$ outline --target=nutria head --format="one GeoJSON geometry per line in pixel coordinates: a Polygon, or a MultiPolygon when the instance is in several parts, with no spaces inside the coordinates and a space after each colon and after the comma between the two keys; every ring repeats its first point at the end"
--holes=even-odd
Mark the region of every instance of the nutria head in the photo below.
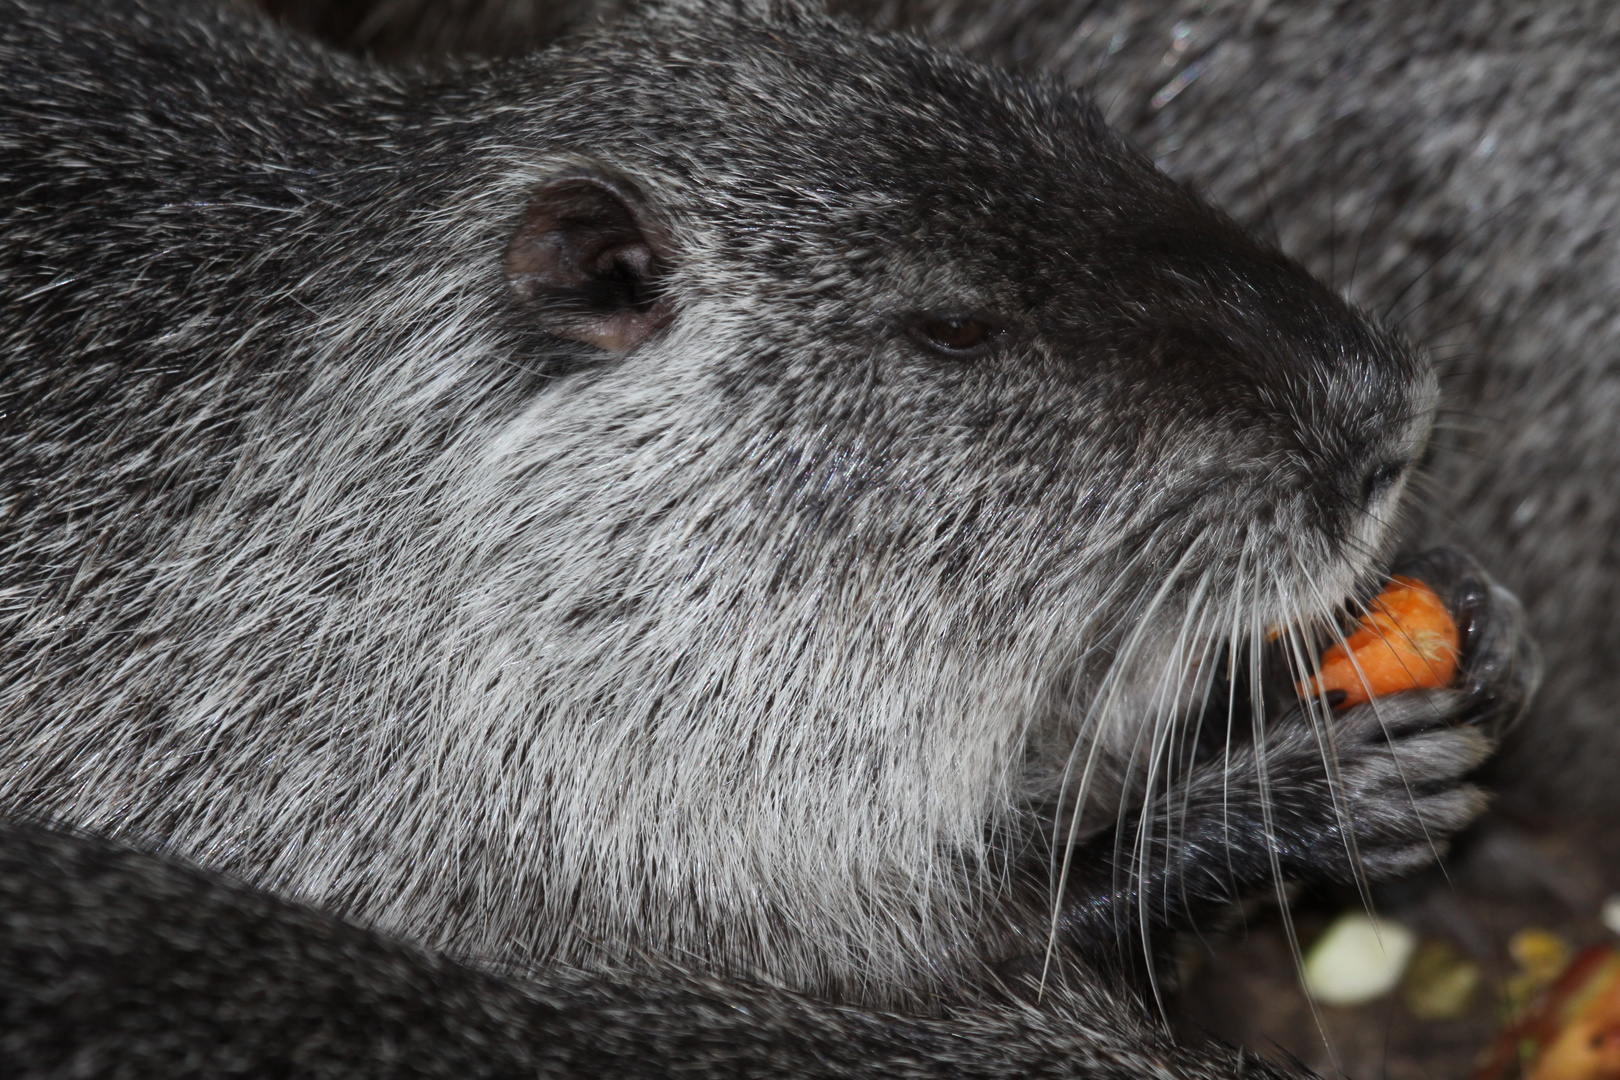
{"type": "MultiPolygon", "coordinates": [[[[104,205],[48,236],[41,259],[79,276],[24,303],[7,325],[57,327],[29,340],[17,393],[42,401],[87,370],[61,362],[71,343],[114,341],[111,378],[78,413],[39,411],[20,445],[63,439],[76,453],[41,465],[7,537],[34,597],[6,647],[4,802],[125,834],[155,836],[192,856],[442,946],[521,960],[585,959],[628,946],[882,1000],[932,973],[998,892],[993,871],[1083,745],[1125,759],[1144,726],[1173,722],[1220,642],[1330,609],[1374,569],[1405,469],[1426,437],[1434,382],[1419,358],[1125,147],[1080,94],[784,6],[768,14],[677,8],[507,64],[405,79],[301,51],[229,46],[206,64],[143,68],[137,31],[104,63],[119,75],[173,84],[196,113],[154,114],[113,145],[81,135],[104,205]],[[267,121],[236,125],[180,76],[215,80],[267,121]],[[89,588],[58,556],[90,534],[108,536],[89,588]],[[199,146],[155,170],[140,141],[199,146]],[[117,235],[121,262],[96,257],[102,235],[117,235]],[[143,468],[156,487],[132,496],[124,480],[143,468]]],[[[18,173],[45,179],[62,166],[41,150],[18,173]]]]}

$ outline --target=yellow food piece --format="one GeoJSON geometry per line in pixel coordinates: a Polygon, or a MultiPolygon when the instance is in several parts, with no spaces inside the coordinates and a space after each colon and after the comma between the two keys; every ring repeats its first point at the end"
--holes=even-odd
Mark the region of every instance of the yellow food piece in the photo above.
{"type": "Polygon", "coordinates": [[[1526,928],[1514,934],[1508,944],[1508,951],[1522,972],[1539,986],[1550,985],[1567,966],[1572,954],[1571,946],[1559,935],[1539,928],[1526,928]]]}
{"type": "Polygon", "coordinates": [[[1443,941],[1428,941],[1421,946],[1410,964],[1403,986],[1403,997],[1408,1010],[1415,1017],[1426,1020],[1454,1019],[1465,1014],[1482,981],[1480,966],[1460,956],[1454,947],[1443,941]]]}

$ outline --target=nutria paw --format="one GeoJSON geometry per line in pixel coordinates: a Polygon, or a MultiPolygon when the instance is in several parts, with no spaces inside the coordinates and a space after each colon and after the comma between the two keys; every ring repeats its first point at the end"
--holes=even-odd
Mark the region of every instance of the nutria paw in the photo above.
{"type": "Polygon", "coordinates": [[[1323,738],[1307,723],[1287,724],[1284,735],[1269,745],[1265,761],[1276,840],[1285,873],[1297,880],[1350,880],[1359,875],[1379,880],[1416,871],[1443,853],[1449,836],[1472,821],[1485,807],[1485,792],[1462,779],[1485,760],[1495,745],[1482,728],[1457,721],[1471,706],[1467,695],[1455,689],[1407,692],[1364,703],[1333,719],[1323,738]]]}
{"type": "MultiPolygon", "coordinates": [[[[1414,872],[1442,854],[1450,837],[1484,810],[1486,794],[1465,778],[1489,756],[1497,739],[1522,711],[1534,688],[1538,668],[1518,601],[1462,553],[1439,549],[1403,565],[1397,571],[1426,581],[1445,602],[1461,633],[1458,671],[1451,688],[1394,693],[1336,713],[1318,701],[1302,702],[1266,725],[1256,742],[1226,745],[1158,794],[1149,807],[1124,813],[1115,827],[1078,844],[1065,876],[1057,925],[1063,941],[1096,970],[1131,976],[1139,959],[1176,934],[1222,918],[1234,900],[1271,891],[1280,881],[1339,882],[1386,879],[1414,872]]],[[[1022,938],[1038,937],[1050,909],[1037,903],[1022,938]]],[[[1020,955],[1003,966],[1009,971],[1039,959],[1020,955]]]]}
{"type": "Polygon", "coordinates": [[[1444,850],[1448,837],[1473,819],[1485,806],[1485,792],[1463,778],[1489,755],[1493,743],[1481,727],[1457,722],[1470,706],[1469,694],[1454,689],[1393,694],[1324,720],[1298,709],[1268,727],[1260,752],[1254,744],[1232,747],[1223,759],[1207,762],[1156,800],[1151,813],[1129,813],[1115,829],[1091,838],[1078,851],[1066,879],[1059,926],[1067,943],[1102,969],[1130,968],[1146,943],[1222,919],[1232,901],[1272,891],[1280,881],[1311,882],[1390,878],[1422,868],[1444,850]]]}
{"type": "Polygon", "coordinates": [[[1466,700],[1451,717],[1452,722],[1476,724],[1496,741],[1519,719],[1540,681],[1541,665],[1534,641],[1526,633],[1524,609],[1515,595],[1495,582],[1472,557],[1454,548],[1437,548],[1401,564],[1395,572],[1417,578],[1429,584],[1444,601],[1460,631],[1460,671],[1452,685],[1466,694],[1466,700]]]}
{"type": "Polygon", "coordinates": [[[1155,800],[1150,814],[1127,813],[1117,829],[1087,841],[1081,869],[1066,880],[1064,923],[1071,939],[1083,948],[1097,941],[1116,943],[1123,925],[1134,933],[1144,899],[1156,893],[1177,898],[1174,904],[1150,903],[1152,928],[1184,929],[1232,900],[1269,889],[1281,877],[1301,882],[1391,878],[1416,871],[1443,853],[1450,836],[1473,820],[1487,803],[1484,791],[1464,778],[1487,758],[1501,733],[1517,718],[1533,691],[1538,668],[1518,601],[1460,552],[1438,549],[1398,568],[1429,583],[1446,602],[1460,630],[1459,670],[1451,688],[1394,693],[1337,713],[1304,701],[1266,727],[1259,744],[1229,745],[1155,800]]]}

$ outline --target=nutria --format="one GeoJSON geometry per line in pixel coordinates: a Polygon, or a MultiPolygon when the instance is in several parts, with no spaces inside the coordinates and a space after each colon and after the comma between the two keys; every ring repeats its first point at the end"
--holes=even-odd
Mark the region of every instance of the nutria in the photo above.
{"type": "MultiPolygon", "coordinates": [[[[1401,695],[1335,715],[1268,676],[1267,655],[1298,673],[1307,639],[1386,570],[1398,497],[1429,432],[1436,382],[1425,358],[1164,176],[1112,133],[1083,95],[797,8],[669,7],[516,62],[402,74],[368,66],[204,3],[5,2],[0,275],[6,293],[3,468],[8,601],[0,646],[0,809],[177,856],[326,912],[320,933],[378,942],[333,914],[404,939],[402,965],[471,962],[561,987],[563,968],[639,972],[640,993],[734,1009],[664,970],[857,1007],[934,1012],[987,986],[1109,973],[1232,899],[1285,879],[1349,880],[1421,866],[1482,803],[1464,780],[1527,689],[1512,601],[1460,558],[1432,564],[1469,634],[1463,688],[1401,695]]],[[[69,836],[12,831],[13,948],[38,951],[28,926],[102,941],[100,889],[68,867],[128,858],[127,887],[191,895],[192,871],[69,836]]],[[[1099,1046],[1159,1045],[1129,999],[1081,995],[1047,1021],[1099,1046]]],[[[232,891],[223,907],[257,926],[305,925],[279,898],[232,891]]],[[[1211,1051],[1174,1068],[1232,1073],[1246,1060],[1211,1051]]],[[[125,913],[115,925],[169,955],[173,942],[125,913]]],[[[46,992],[19,975],[10,994],[31,1009],[46,992]]],[[[917,1050],[935,1073],[962,1062],[917,1050]]]]}

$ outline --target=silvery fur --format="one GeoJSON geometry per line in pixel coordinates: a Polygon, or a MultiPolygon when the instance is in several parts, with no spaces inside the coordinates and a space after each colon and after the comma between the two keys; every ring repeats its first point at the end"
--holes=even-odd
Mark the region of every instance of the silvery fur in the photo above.
{"type": "MultiPolygon", "coordinates": [[[[589,993],[762,1011],[747,1037],[775,1046],[777,1024],[814,1030],[797,1072],[853,1026],[877,1024],[928,1075],[1050,1056],[1070,1075],[1139,1075],[1142,1052],[1166,1075],[1231,1075],[1258,1067],[1231,1051],[1168,1046],[1128,992],[1104,992],[1113,965],[1274,881],[1384,876],[1421,866],[1482,803],[1462,779],[1523,697],[1514,605],[1468,565],[1455,573],[1489,603],[1468,661],[1495,681],[1351,710],[1235,717],[1254,740],[1197,756],[1189,729],[1207,689],[1277,627],[1322,626],[1386,569],[1400,492],[1427,438],[1437,387],[1425,358],[1151,168],[1075,93],[801,11],[672,8],[512,64],[402,74],[371,68],[205,5],[9,1],[0,33],[5,384],[0,807],[189,860],[270,891],[258,895],[71,833],[6,832],[6,997],[18,1058],[39,1075],[74,1075],[53,1052],[103,1031],[40,1002],[92,971],[132,1025],[200,971],[230,983],[242,964],[353,1008],[353,1031],[378,1031],[354,982],[418,1003],[421,981],[545,1004],[589,993]],[[618,353],[582,342],[566,305],[515,300],[506,252],[544,191],[580,175],[645,212],[668,322],[618,353]],[[986,1044],[926,1039],[858,1007],[937,1012],[971,1000],[986,1044]],[[930,318],[988,319],[997,334],[973,356],[945,355],[924,340],[930,318]],[[974,996],[1033,962],[1059,986],[1037,1011],[974,996]],[[147,956],[133,989],[101,960],[50,967],[108,940],[147,956]],[[264,931],[244,944],[184,952],[187,929],[241,920],[264,931]],[[310,933],[340,942],[338,959],[301,965],[278,950],[310,933]],[[413,943],[396,945],[268,894],[319,907],[413,943]]],[[[635,1068],[778,1068],[650,1040],[626,1051],[635,1068]]],[[[319,1068],[390,1074],[372,1044],[313,1038],[319,1068]]],[[[169,1031],[254,1025],[254,1014],[200,994],[169,1031]]],[[[573,1031],[594,1048],[650,1028],[628,1007],[573,1031]]],[[[562,1075],[597,1075],[559,1050],[540,1054],[562,1075]]],[[[514,1044],[554,1038],[519,1021],[514,1044]]]]}

